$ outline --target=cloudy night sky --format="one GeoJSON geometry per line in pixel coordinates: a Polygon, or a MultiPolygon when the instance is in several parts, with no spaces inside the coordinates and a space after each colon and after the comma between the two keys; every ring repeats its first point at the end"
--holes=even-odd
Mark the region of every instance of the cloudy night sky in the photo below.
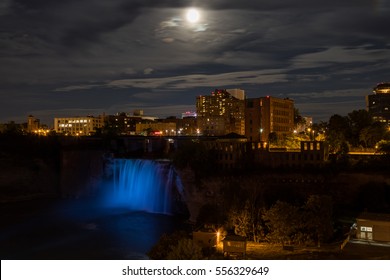
{"type": "Polygon", "coordinates": [[[53,117],[111,114],[122,112],[132,113],[136,109],[143,109],[145,114],[161,117],[180,116],[183,111],[195,111],[196,95],[207,95],[216,88],[240,88],[245,90],[248,97],[270,96],[293,99],[302,115],[313,116],[314,122],[327,121],[332,114],[345,115],[353,110],[365,108],[365,97],[377,83],[390,80],[390,0],[239,0],[177,1],[151,0],[0,0],[0,122],[26,122],[28,114],[32,114],[46,124],[53,127],[53,117]],[[198,8],[199,19],[192,23],[185,17],[188,7],[198,8]]]}

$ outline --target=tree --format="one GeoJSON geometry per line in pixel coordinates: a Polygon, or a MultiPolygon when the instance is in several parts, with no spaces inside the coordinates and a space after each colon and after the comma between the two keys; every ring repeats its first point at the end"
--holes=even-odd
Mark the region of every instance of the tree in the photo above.
{"type": "Polygon", "coordinates": [[[308,231],[313,238],[317,243],[318,247],[320,247],[321,243],[328,240],[332,236],[333,232],[332,211],[332,197],[325,195],[310,195],[307,200],[304,208],[306,213],[305,226],[308,231]]]}
{"type": "Polygon", "coordinates": [[[306,122],[305,118],[303,118],[299,111],[299,109],[294,107],[294,126],[297,127],[299,125],[305,125],[306,123],[306,122]]]}
{"type": "Polygon", "coordinates": [[[380,122],[375,122],[369,126],[362,129],[359,135],[359,140],[363,143],[365,147],[373,148],[379,141],[384,139],[386,136],[387,132],[386,125],[380,122]]]}
{"type": "Polygon", "coordinates": [[[13,136],[16,135],[22,135],[23,133],[23,129],[22,125],[18,124],[17,124],[13,121],[8,122],[10,123],[5,124],[4,134],[7,135],[13,136]]]}
{"type": "Polygon", "coordinates": [[[260,221],[261,214],[261,210],[257,208],[248,200],[247,200],[244,207],[238,209],[236,208],[231,210],[229,214],[229,220],[230,224],[234,227],[234,233],[241,236],[247,237],[248,240],[252,240],[258,242],[263,234],[263,230],[260,221]]]}
{"type": "Polygon", "coordinates": [[[329,144],[331,152],[336,153],[340,152],[343,144],[349,138],[350,132],[349,122],[347,117],[343,117],[339,115],[335,114],[330,119],[328,125],[328,129],[327,140],[329,144]]]}
{"type": "Polygon", "coordinates": [[[183,231],[177,231],[171,234],[164,234],[164,235],[160,237],[159,241],[155,244],[147,254],[149,258],[159,260],[167,259],[168,255],[172,248],[172,246],[176,246],[181,239],[186,238],[187,234],[183,231]]]}
{"type": "Polygon", "coordinates": [[[271,132],[268,137],[268,139],[271,145],[272,144],[277,144],[278,140],[278,136],[276,132],[271,132]]]}
{"type": "Polygon", "coordinates": [[[171,246],[168,254],[166,259],[171,260],[199,260],[204,258],[202,251],[202,248],[198,245],[191,239],[185,238],[178,240],[177,244],[171,246]]]}
{"type": "Polygon", "coordinates": [[[348,116],[349,123],[350,129],[351,134],[348,140],[352,145],[357,146],[358,146],[359,142],[359,136],[362,130],[365,128],[369,127],[373,122],[372,116],[368,113],[368,111],[362,109],[360,110],[355,110],[349,113],[348,116]]]}
{"type": "Polygon", "coordinates": [[[301,226],[301,219],[299,211],[299,208],[286,202],[277,201],[272,207],[263,214],[263,218],[268,228],[269,232],[267,236],[271,241],[284,244],[287,243],[291,243],[294,239],[294,234],[296,234],[301,226]]]}

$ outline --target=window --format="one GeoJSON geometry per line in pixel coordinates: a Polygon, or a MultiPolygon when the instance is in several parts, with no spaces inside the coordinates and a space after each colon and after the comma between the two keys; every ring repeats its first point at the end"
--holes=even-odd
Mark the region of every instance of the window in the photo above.
{"type": "Polygon", "coordinates": [[[362,231],[360,232],[372,232],[372,227],[361,226],[360,230],[362,231]]]}

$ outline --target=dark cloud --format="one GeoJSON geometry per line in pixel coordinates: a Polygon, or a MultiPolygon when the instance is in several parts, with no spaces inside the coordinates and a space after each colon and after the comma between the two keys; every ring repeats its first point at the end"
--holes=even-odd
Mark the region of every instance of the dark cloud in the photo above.
{"type": "Polygon", "coordinates": [[[139,108],[147,108],[157,115],[171,115],[181,109],[195,106],[195,96],[219,87],[245,89],[249,97],[268,95],[293,98],[303,113],[322,119],[333,113],[331,106],[347,113],[354,105],[364,109],[364,97],[377,82],[388,80],[390,56],[389,1],[379,0],[310,1],[306,0],[245,0],[237,1],[215,0],[206,1],[102,0],[3,0],[0,5],[0,122],[18,118],[23,119],[30,113],[41,114],[49,119],[57,112],[72,114],[84,110],[89,113],[103,111],[111,113],[139,108]],[[202,10],[200,23],[190,24],[184,20],[185,7],[197,6],[202,10]]]}

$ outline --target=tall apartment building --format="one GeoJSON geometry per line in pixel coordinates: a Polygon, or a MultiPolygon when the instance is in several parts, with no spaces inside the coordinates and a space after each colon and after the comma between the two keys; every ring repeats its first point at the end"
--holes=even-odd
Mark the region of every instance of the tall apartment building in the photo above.
{"type": "Polygon", "coordinates": [[[366,102],[367,110],[372,116],[375,121],[385,122],[390,125],[390,81],[385,83],[381,83],[376,86],[373,90],[373,94],[371,94],[366,96],[366,102]]]}
{"type": "Polygon", "coordinates": [[[58,118],[54,118],[54,130],[59,134],[63,134],[67,136],[90,136],[95,132],[97,128],[102,128],[104,124],[104,116],[95,117],[91,116],[84,117],[78,117],[58,118]]]}
{"type": "Polygon", "coordinates": [[[268,141],[269,135],[274,132],[280,137],[293,132],[294,128],[294,101],[289,99],[284,99],[267,96],[265,97],[246,99],[245,106],[245,134],[249,141],[257,142],[260,141],[268,141]]]}
{"type": "Polygon", "coordinates": [[[212,136],[219,136],[231,133],[236,133],[241,135],[245,135],[245,96],[243,91],[231,94],[226,90],[216,89],[211,95],[205,96],[198,96],[196,101],[197,117],[198,124],[201,134],[212,136]],[[236,98],[232,95],[238,96],[236,98]]]}

